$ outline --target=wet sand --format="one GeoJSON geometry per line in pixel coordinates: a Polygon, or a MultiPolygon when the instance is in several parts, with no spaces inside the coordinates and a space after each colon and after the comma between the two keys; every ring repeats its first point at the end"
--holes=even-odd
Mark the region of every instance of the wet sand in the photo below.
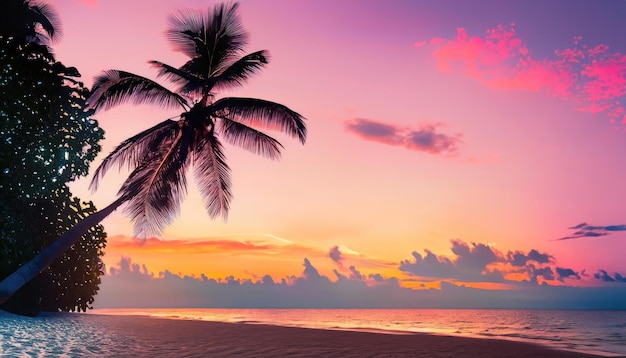
{"type": "Polygon", "coordinates": [[[425,334],[397,334],[284,327],[258,324],[228,323],[133,316],[59,313],[46,314],[33,318],[17,316],[0,311],[0,357],[227,357],[440,357],[471,357],[475,358],[538,357],[595,357],[588,354],[555,350],[534,344],[502,340],[466,338],[425,334]]]}
{"type": "Polygon", "coordinates": [[[557,351],[542,346],[513,341],[456,337],[422,334],[392,334],[284,327],[256,324],[224,323],[201,321],[176,320],[131,316],[106,316],[89,314],[87,318],[94,324],[117,337],[107,343],[114,345],[103,349],[99,353],[122,357],[126,356],[175,357],[474,357],[478,358],[533,357],[594,357],[593,355],[564,351],[557,351]]]}

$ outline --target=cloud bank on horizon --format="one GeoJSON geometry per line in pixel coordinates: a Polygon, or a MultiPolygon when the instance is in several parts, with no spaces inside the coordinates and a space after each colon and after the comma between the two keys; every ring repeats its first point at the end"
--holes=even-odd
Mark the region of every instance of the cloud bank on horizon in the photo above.
{"type": "MultiPolygon", "coordinates": [[[[304,271],[298,276],[286,277],[277,282],[269,274],[256,281],[248,279],[238,279],[232,276],[220,279],[209,278],[203,274],[198,277],[176,275],[167,270],[156,276],[143,265],[135,264],[129,257],[122,257],[118,267],[112,267],[102,280],[102,287],[94,305],[98,308],[184,307],[257,308],[523,308],[594,309],[625,309],[626,285],[585,287],[542,285],[535,284],[524,287],[523,295],[519,289],[479,289],[442,281],[439,289],[415,289],[403,287],[395,277],[386,278],[378,274],[363,275],[352,266],[353,275],[347,276],[335,270],[336,280],[320,274],[308,259],[304,259],[304,271]]],[[[601,269],[596,278],[604,282],[626,282],[625,278],[617,273],[615,279],[601,269]]],[[[577,274],[568,269],[557,269],[561,278],[577,274]]]]}
{"type": "MultiPolygon", "coordinates": [[[[206,275],[192,276],[172,273],[168,269],[155,275],[144,265],[133,263],[131,257],[123,256],[117,266],[111,267],[103,278],[101,290],[96,302],[96,307],[343,307],[415,307],[448,308],[452,307],[569,308],[625,308],[626,278],[619,273],[611,274],[601,269],[591,276],[584,270],[579,271],[559,266],[555,257],[537,250],[501,252],[483,243],[467,243],[461,240],[451,240],[452,257],[438,256],[426,249],[424,256],[414,251],[412,260],[404,260],[397,265],[397,275],[386,275],[376,272],[364,273],[356,265],[353,255],[345,255],[338,245],[331,248],[324,256],[334,264],[333,277],[322,275],[308,258],[303,259],[304,270],[299,274],[276,279],[268,275],[253,275],[252,279],[236,278],[232,275],[224,278],[210,278],[206,275]],[[503,284],[495,287],[477,287],[472,283],[503,284]],[[425,282],[437,282],[436,287],[426,287],[425,282]]],[[[236,245],[231,245],[232,250],[237,250],[236,245]]]]}

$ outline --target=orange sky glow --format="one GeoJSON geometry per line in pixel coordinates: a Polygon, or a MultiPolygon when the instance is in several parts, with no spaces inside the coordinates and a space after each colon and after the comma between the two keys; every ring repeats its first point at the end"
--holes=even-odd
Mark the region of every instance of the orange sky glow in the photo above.
{"type": "MultiPolygon", "coordinates": [[[[157,279],[166,271],[182,276],[261,281],[267,274],[276,282],[307,276],[308,262],[331,281],[352,280],[372,286],[395,279],[400,287],[418,289],[440,288],[443,283],[492,290],[517,290],[530,285],[586,287],[623,287],[626,265],[622,258],[626,243],[624,208],[626,173],[621,155],[626,152],[626,46],[623,41],[625,25],[615,13],[625,14],[626,5],[614,3],[588,8],[583,1],[552,1],[540,11],[522,2],[503,2],[422,1],[243,1],[239,11],[250,36],[248,51],[270,50],[270,65],[244,87],[221,95],[262,98],[284,104],[305,116],[310,134],[304,146],[286,137],[276,136],[285,147],[281,161],[270,161],[233,147],[225,149],[234,184],[234,200],[227,222],[210,220],[193,183],[178,219],[158,238],[133,238],[132,224],[120,209],[103,222],[109,235],[104,263],[118,272],[126,257],[157,279]]],[[[51,0],[60,15],[65,37],[53,48],[58,60],[79,69],[87,86],[102,69],[118,69],[157,78],[147,61],[154,59],[173,65],[182,65],[183,56],[173,51],[163,35],[168,14],[180,9],[213,7],[213,1],[185,0],[177,1],[51,0]]],[[[126,105],[95,115],[107,135],[93,169],[120,141],[177,113],[153,107],[126,105]]],[[[94,194],[87,189],[91,176],[72,184],[73,193],[102,207],[113,201],[126,173],[111,171],[94,194]]]]}

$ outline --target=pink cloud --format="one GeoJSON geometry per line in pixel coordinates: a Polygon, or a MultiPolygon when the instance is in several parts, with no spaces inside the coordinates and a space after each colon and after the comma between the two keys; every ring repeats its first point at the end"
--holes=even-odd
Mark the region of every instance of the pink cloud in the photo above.
{"type": "Polygon", "coordinates": [[[513,23],[509,26],[499,25],[487,31],[484,36],[470,36],[464,28],[458,28],[456,37],[452,39],[434,38],[428,41],[416,42],[415,47],[422,47],[428,45],[435,47],[432,53],[437,62],[436,67],[443,73],[459,73],[472,78],[489,87],[499,90],[518,90],[538,92],[542,91],[549,95],[572,103],[575,110],[605,115],[614,123],[618,121],[626,123],[626,111],[623,104],[626,94],[626,56],[618,52],[612,53],[607,45],[601,44],[591,47],[581,44],[582,37],[578,36],[574,38],[572,47],[561,50],[555,50],[553,58],[536,58],[521,39],[517,37],[513,23]]]}
{"type": "Polygon", "coordinates": [[[428,123],[416,128],[404,128],[397,126],[380,122],[375,120],[357,118],[345,122],[345,126],[346,130],[366,140],[373,141],[394,146],[401,146],[411,150],[424,152],[432,154],[441,154],[455,157],[458,153],[458,145],[462,142],[461,138],[461,134],[450,135],[438,132],[438,127],[444,126],[440,124],[432,124],[428,123]]]}

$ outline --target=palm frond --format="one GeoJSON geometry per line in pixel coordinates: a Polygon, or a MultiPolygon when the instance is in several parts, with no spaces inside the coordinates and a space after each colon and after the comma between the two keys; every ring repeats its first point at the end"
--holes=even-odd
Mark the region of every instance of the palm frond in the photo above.
{"type": "Polygon", "coordinates": [[[226,118],[255,127],[281,131],[286,134],[299,139],[301,143],[305,144],[307,131],[306,125],[302,116],[296,112],[281,104],[259,99],[247,98],[228,97],[216,101],[211,107],[217,117],[226,118]]]}
{"type": "Polygon", "coordinates": [[[148,61],[148,63],[159,70],[157,77],[164,77],[168,80],[174,83],[186,82],[188,81],[201,80],[193,74],[166,64],[162,62],[154,60],[148,61]]]}
{"type": "Polygon", "coordinates": [[[184,9],[175,14],[173,14],[168,17],[169,28],[165,32],[166,37],[170,42],[174,50],[181,52],[187,56],[192,58],[197,56],[197,45],[194,39],[202,39],[201,34],[205,32],[204,21],[204,16],[201,10],[189,9],[184,9]]]}
{"type": "Polygon", "coordinates": [[[134,104],[154,104],[165,107],[171,107],[184,108],[188,106],[187,101],[180,95],[147,78],[123,71],[115,70],[104,71],[95,78],[92,94],[87,101],[89,108],[97,110],[105,110],[131,100],[134,104]]]}
{"type": "Polygon", "coordinates": [[[159,70],[158,77],[164,77],[170,81],[179,85],[178,91],[184,94],[188,94],[196,92],[201,93],[206,84],[206,81],[197,76],[193,72],[182,69],[178,69],[174,67],[158,61],[153,60],[149,62],[151,65],[159,70]]]}
{"type": "Polygon", "coordinates": [[[125,166],[132,170],[140,166],[146,158],[150,156],[152,152],[159,151],[160,147],[175,138],[179,130],[178,122],[171,120],[166,120],[136,135],[125,140],[112,151],[102,162],[96,169],[89,187],[93,192],[98,188],[99,182],[105,175],[112,166],[117,165],[119,169],[125,166]]]}
{"type": "Polygon", "coordinates": [[[168,141],[156,151],[151,153],[140,166],[136,168],[122,186],[118,194],[129,199],[126,210],[135,225],[135,235],[142,237],[153,235],[159,235],[166,226],[170,224],[180,211],[180,205],[187,193],[186,170],[189,165],[188,157],[189,151],[189,140],[193,135],[190,131],[181,130],[176,138],[168,141]]]}
{"type": "Polygon", "coordinates": [[[229,89],[241,86],[253,75],[266,65],[269,61],[269,56],[266,50],[262,50],[247,55],[224,68],[214,79],[215,83],[214,86],[216,90],[229,89]]]}
{"type": "Polygon", "coordinates": [[[181,65],[180,70],[194,75],[202,79],[203,82],[187,82],[184,86],[180,88],[180,93],[192,93],[202,95],[206,91],[210,91],[212,86],[209,82],[211,79],[211,75],[205,72],[209,67],[210,59],[204,56],[199,56],[188,61],[182,66],[181,65]]]}
{"type": "Polygon", "coordinates": [[[280,159],[281,155],[281,149],[284,149],[280,142],[268,135],[255,129],[238,122],[233,121],[223,117],[219,122],[219,132],[227,142],[240,147],[254,153],[268,158],[274,160],[280,159]]]}
{"type": "Polygon", "coordinates": [[[214,218],[221,215],[226,220],[232,198],[230,169],[226,162],[221,143],[213,134],[209,134],[198,141],[197,145],[193,152],[193,166],[194,176],[206,208],[211,218],[214,218]]]}
{"type": "Polygon", "coordinates": [[[185,10],[169,17],[169,27],[165,34],[175,50],[183,53],[191,58],[204,57],[208,59],[207,65],[200,73],[207,77],[211,75],[222,63],[230,61],[241,53],[247,42],[247,34],[244,30],[237,12],[238,3],[220,3],[215,5],[214,9],[205,11],[185,10]]]}
{"type": "Polygon", "coordinates": [[[56,12],[50,5],[46,4],[39,4],[31,7],[32,20],[40,25],[43,30],[45,34],[38,32],[38,35],[42,37],[44,36],[51,41],[57,41],[61,36],[61,32],[60,21],[58,20],[58,16],[56,12]]]}

